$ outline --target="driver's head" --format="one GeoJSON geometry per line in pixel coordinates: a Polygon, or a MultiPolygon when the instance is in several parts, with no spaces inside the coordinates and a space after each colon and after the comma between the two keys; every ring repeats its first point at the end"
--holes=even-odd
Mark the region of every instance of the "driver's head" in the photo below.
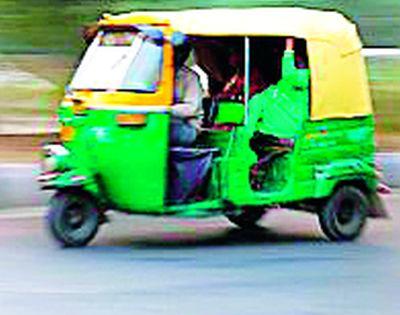
{"type": "Polygon", "coordinates": [[[174,65],[176,70],[181,68],[184,64],[185,62],[188,58],[191,51],[191,47],[190,44],[186,43],[183,44],[178,46],[177,45],[174,49],[174,65]]]}

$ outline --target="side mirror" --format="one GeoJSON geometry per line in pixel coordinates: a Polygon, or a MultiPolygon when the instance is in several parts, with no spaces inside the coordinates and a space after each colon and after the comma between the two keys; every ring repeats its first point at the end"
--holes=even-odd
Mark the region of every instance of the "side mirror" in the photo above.
{"type": "Polygon", "coordinates": [[[72,89],[70,85],[68,85],[70,84],[66,85],[64,89],[64,93],[65,95],[69,95],[72,94],[72,89]]]}
{"type": "Polygon", "coordinates": [[[232,101],[221,101],[218,105],[218,111],[215,120],[215,124],[220,124],[220,125],[224,124],[233,125],[243,125],[245,116],[245,107],[243,103],[232,101]]]}

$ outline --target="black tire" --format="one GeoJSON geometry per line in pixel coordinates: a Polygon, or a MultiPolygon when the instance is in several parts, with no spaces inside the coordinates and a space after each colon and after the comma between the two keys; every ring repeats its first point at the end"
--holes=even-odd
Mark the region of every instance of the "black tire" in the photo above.
{"type": "Polygon", "coordinates": [[[229,221],[241,228],[244,229],[251,229],[256,228],[258,227],[257,222],[262,218],[266,211],[262,208],[256,207],[246,207],[242,209],[242,211],[237,214],[230,213],[225,215],[229,221]]]}
{"type": "Polygon", "coordinates": [[[332,241],[351,241],[360,236],[365,225],[367,216],[368,206],[368,200],[364,193],[356,187],[348,186],[344,186],[339,188],[328,201],[323,209],[319,213],[319,220],[321,228],[325,235],[332,241]]]}
{"type": "Polygon", "coordinates": [[[59,192],[54,195],[50,201],[50,208],[46,219],[48,228],[53,237],[64,247],[81,247],[87,245],[94,237],[98,231],[99,223],[99,212],[95,202],[89,195],[78,191],[74,192],[59,192]]]}

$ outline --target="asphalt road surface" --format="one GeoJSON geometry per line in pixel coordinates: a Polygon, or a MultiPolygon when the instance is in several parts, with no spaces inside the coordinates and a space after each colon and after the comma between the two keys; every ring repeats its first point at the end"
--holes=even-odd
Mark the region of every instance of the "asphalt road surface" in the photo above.
{"type": "Polygon", "coordinates": [[[78,249],[61,249],[46,235],[40,210],[22,210],[8,209],[0,211],[0,315],[29,314],[52,315],[107,314],[220,315],[245,314],[314,315],[357,314],[395,315],[400,314],[400,219],[399,213],[400,195],[399,189],[386,200],[391,216],[390,220],[371,220],[363,236],[355,243],[330,243],[321,235],[315,218],[311,215],[280,210],[267,214],[262,221],[263,229],[256,232],[244,232],[235,228],[222,217],[198,220],[125,216],[120,214],[111,215],[112,222],[104,226],[89,247],[78,249]]]}

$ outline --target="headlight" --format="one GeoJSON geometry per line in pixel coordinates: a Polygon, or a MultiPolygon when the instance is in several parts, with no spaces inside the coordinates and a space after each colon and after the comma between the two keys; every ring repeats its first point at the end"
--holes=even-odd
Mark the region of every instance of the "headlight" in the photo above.
{"type": "Polygon", "coordinates": [[[43,147],[43,152],[46,158],[47,157],[55,155],[60,156],[64,156],[69,155],[69,152],[63,145],[59,144],[48,144],[43,147]]]}
{"type": "Polygon", "coordinates": [[[65,159],[69,154],[69,152],[64,146],[57,144],[48,144],[50,145],[45,145],[43,148],[43,155],[44,155],[41,163],[41,167],[43,172],[46,173],[52,172],[56,170],[61,170],[63,167],[65,159]]]}
{"type": "Polygon", "coordinates": [[[44,158],[41,163],[42,172],[45,173],[49,173],[54,171],[57,170],[58,165],[57,160],[58,159],[54,156],[51,156],[44,158]]]}

